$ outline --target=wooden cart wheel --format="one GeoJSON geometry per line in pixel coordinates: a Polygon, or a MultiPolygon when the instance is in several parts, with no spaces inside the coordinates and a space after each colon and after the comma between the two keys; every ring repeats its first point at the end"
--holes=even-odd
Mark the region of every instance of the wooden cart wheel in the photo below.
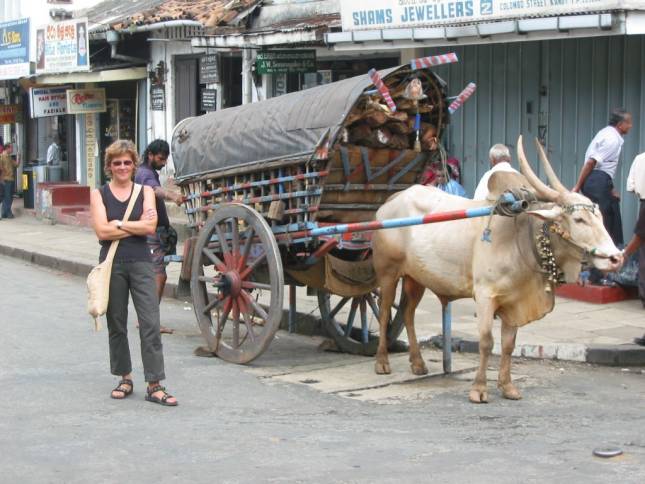
{"type": "MultiPolygon", "coordinates": [[[[376,354],[379,335],[379,294],[377,289],[367,294],[351,298],[334,295],[326,291],[318,291],[318,301],[322,320],[328,333],[335,341],[341,350],[348,353],[369,356],[376,354]]],[[[387,335],[389,348],[395,343],[404,326],[403,315],[403,309],[405,302],[403,293],[399,297],[399,303],[393,305],[392,312],[395,317],[390,319],[387,335]]]]}
{"type": "Polygon", "coordinates": [[[195,312],[200,329],[211,351],[224,360],[235,363],[247,363],[259,356],[268,346],[279,327],[282,315],[284,282],[282,262],[277,243],[269,226],[260,214],[245,205],[229,204],[217,209],[210,216],[200,233],[195,246],[192,265],[191,290],[195,312]]]}

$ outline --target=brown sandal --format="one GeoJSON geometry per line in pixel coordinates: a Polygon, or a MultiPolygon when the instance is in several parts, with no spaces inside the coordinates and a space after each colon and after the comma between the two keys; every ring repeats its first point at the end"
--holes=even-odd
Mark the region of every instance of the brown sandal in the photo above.
{"type": "Polygon", "coordinates": [[[147,393],[144,400],[151,402],[159,404],[165,406],[177,406],[179,402],[168,402],[167,400],[174,397],[166,392],[164,387],[160,385],[156,385],[153,387],[147,389],[147,393]],[[163,392],[163,396],[160,398],[152,395],[155,393],[160,391],[163,392]]]}
{"type": "Polygon", "coordinates": [[[114,399],[124,399],[133,393],[133,381],[129,379],[122,379],[119,383],[116,388],[113,389],[110,396],[114,399]],[[119,392],[123,394],[123,396],[114,396],[114,392],[119,392]],[[129,389],[125,386],[128,385],[129,389]]]}

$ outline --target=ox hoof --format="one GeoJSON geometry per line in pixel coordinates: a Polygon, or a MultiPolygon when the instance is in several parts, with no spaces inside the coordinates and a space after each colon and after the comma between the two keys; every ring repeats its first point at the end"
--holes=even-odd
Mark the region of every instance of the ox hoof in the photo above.
{"type": "Polygon", "coordinates": [[[414,375],[426,375],[428,372],[427,366],[423,363],[420,365],[416,365],[412,364],[411,366],[411,370],[414,375]]]}
{"type": "Polygon", "coordinates": [[[477,389],[472,389],[469,394],[469,398],[470,402],[475,403],[488,403],[488,397],[487,390],[485,389],[481,390],[477,389]]]}
{"type": "Polygon", "coordinates": [[[506,399],[513,400],[519,400],[522,398],[521,394],[518,390],[512,383],[510,383],[503,385],[498,386],[502,392],[502,396],[506,399]]]}
{"type": "Polygon", "coordinates": [[[390,366],[388,362],[383,363],[381,362],[377,362],[375,366],[375,370],[376,374],[390,374],[391,370],[390,366]]]}

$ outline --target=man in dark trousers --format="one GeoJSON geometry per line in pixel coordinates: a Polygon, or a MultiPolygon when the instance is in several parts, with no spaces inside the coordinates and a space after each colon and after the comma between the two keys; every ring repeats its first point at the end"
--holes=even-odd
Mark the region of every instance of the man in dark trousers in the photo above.
{"type": "MultiPolygon", "coordinates": [[[[641,249],[642,244],[645,239],[645,200],[641,200],[639,214],[634,231],[634,235],[624,250],[624,261],[627,261],[629,257],[638,250],[641,249]]],[[[644,269],[642,265],[643,261],[642,254],[639,254],[639,292],[641,292],[641,276],[644,269]]],[[[634,343],[645,346],[645,334],[643,337],[635,338],[634,343]]],[[[643,302],[643,306],[645,307],[645,302],[643,302]]]]}
{"type": "MultiPolygon", "coordinates": [[[[588,146],[585,156],[585,161],[577,182],[571,191],[581,192],[593,202],[598,204],[603,217],[603,222],[614,243],[620,247],[624,242],[621,216],[620,211],[620,195],[614,186],[613,179],[617,170],[619,159],[624,141],[623,136],[627,134],[632,127],[632,115],[623,109],[614,109],[610,114],[609,125],[599,131],[588,146]]],[[[592,270],[590,279],[592,283],[598,283],[602,277],[600,271],[592,270]]]]}
{"type": "MultiPolygon", "coordinates": [[[[167,141],[158,138],[149,144],[142,157],[142,163],[136,171],[135,182],[144,185],[151,186],[155,193],[158,222],[156,234],[147,237],[147,242],[150,249],[156,278],[158,296],[161,301],[167,277],[164,258],[172,248],[167,242],[173,238],[176,245],[176,233],[170,225],[165,204],[166,200],[174,202],[178,205],[182,204],[183,198],[181,194],[162,188],[158,172],[166,165],[170,150],[167,141]]],[[[170,333],[174,331],[162,325],[161,333],[170,333]]]]}

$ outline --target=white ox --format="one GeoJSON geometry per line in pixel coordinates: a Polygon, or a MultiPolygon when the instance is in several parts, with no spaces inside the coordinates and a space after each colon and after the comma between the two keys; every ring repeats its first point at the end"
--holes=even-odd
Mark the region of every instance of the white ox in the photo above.
{"type": "MultiPolygon", "coordinates": [[[[539,155],[552,188],[543,183],[534,173],[527,162],[520,137],[518,141],[518,156],[523,177],[519,174],[506,178],[530,188],[540,201],[532,204],[526,212],[516,217],[493,216],[491,222],[491,242],[482,241],[482,234],[488,223],[488,217],[467,219],[388,230],[375,231],[373,238],[373,260],[382,296],[380,318],[380,339],[376,359],[376,373],[390,374],[386,336],[386,328],[399,279],[403,277],[403,287],[407,300],[404,311],[404,319],[409,340],[411,369],[414,374],[426,374],[427,369],[420,352],[414,328],[414,312],[427,287],[436,295],[444,306],[451,300],[474,297],[476,303],[480,338],[479,342],[480,364],[468,398],[473,402],[488,402],[486,373],[487,362],[493,346],[492,327],[495,314],[501,318],[501,356],[498,385],[505,399],[521,399],[520,393],[511,381],[510,364],[518,327],[543,317],[554,308],[553,288],[538,257],[538,252],[552,250],[557,269],[562,271],[567,282],[574,282],[579,274],[583,256],[601,271],[615,271],[622,265],[622,253],[617,249],[604,227],[598,207],[583,195],[568,191],[557,178],[539,144],[539,155]],[[536,238],[544,229],[548,241],[536,247],[536,238]]],[[[447,194],[435,188],[415,185],[389,199],[376,213],[377,220],[415,216],[485,206],[488,202],[474,201],[447,194]]]]}

